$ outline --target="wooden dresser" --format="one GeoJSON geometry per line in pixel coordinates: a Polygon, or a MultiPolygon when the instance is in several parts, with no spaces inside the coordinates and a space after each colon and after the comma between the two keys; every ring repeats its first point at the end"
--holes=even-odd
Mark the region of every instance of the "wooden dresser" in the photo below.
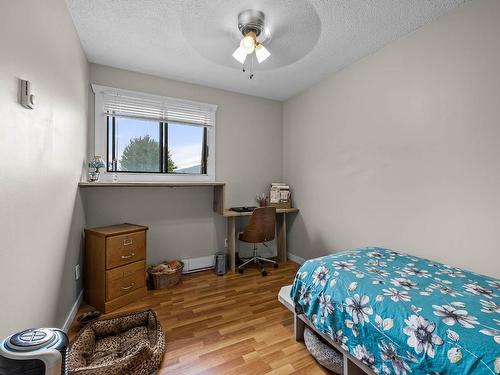
{"type": "Polygon", "coordinates": [[[85,298],[88,303],[103,312],[107,313],[147,295],[146,280],[146,234],[149,227],[133,224],[122,224],[110,226],[85,229],[85,272],[84,276],[85,292],[85,298]]]}

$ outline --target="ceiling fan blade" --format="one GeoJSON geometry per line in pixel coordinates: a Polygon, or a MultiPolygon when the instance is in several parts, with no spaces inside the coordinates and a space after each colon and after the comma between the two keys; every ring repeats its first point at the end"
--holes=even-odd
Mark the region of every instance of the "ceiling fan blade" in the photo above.
{"type": "Polygon", "coordinates": [[[255,52],[257,60],[259,64],[266,60],[271,54],[262,44],[260,44],[255,48],[255,52]]]}
{"type": "Polygon", "coordinates": [[[242,47],[238,47],[233,53],[232,55],[236,60],[242,64],[244,64],[245,60],[246,60],[247,54],[243,48],[242,47]]]}

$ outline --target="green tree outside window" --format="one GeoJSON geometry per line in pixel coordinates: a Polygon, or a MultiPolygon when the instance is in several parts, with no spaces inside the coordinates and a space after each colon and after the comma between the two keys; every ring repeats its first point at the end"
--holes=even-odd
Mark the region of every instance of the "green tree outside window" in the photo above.
{"type": "MultiPolygon", "coordinates": [[[[159,171],[159,142],[151,138],[149,134],[131,139],[130,143],[125,147],[120,160],[121,171],[143,172],[150,172],[159,171]]],[[[167,160],[167,173],[173,173],[177,167],[172,159],[170,151],[168,151],[167,160]]]]}

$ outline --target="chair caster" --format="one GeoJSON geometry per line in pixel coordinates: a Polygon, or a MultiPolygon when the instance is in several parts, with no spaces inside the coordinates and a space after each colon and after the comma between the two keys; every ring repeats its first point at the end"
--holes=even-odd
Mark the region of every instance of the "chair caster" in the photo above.
{"type": "Polygon", "coordinates": [[[264,270],[261,272],[262,276],[267,276],[267,272],[268,271],[264,270]]]}
{"type": "Polygon", "coordinates": [[[278,263],[274,263],[273,266],[273,268],[276,268],[274,269],[278,268],[278,263]]]}
{"type": "Polygon", "coordinates": [[[244,270],[243,268],[238,268],[238,273],[243,274],[244,270]]]}

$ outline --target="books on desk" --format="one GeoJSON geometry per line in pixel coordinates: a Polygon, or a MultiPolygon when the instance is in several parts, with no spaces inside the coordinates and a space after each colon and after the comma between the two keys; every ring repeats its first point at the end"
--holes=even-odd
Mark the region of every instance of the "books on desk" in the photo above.
{"type": "Polygon", "coordinates": [[[274,206],[278,208],[291,208],[291,197],[290,188],[288,184],[282,183],[277,183],[275,182],[271,184],[270,193],[270,198],[269,202],[271,206],[274,206]]]}

